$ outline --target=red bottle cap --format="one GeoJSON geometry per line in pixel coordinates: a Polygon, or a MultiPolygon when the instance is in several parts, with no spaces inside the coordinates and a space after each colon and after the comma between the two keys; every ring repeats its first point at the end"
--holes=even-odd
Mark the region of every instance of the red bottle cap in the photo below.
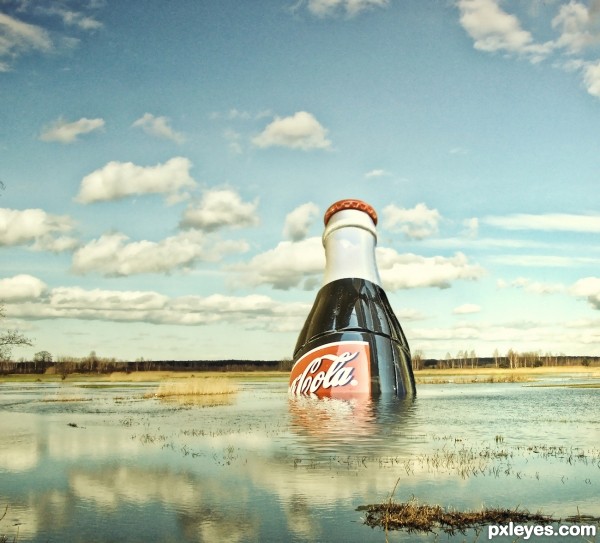
{"type": "Polygon", "coordinates": [[[343,210],[358,210],[367,213],[376,225],[378,220],[376,212],[372,206],[361,200],[355,199],[345,199],[336,202],[329,207],[325,213],[324,220],[326,226],[331,217],[336,213],[343,210]]]}

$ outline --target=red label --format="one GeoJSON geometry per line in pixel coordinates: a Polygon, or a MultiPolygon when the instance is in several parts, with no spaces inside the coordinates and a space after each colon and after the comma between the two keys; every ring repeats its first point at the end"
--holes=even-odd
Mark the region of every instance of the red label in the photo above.
{"type": "Polygon", "coordinates": [[[368,343],[361,341],[342,341],[324,345],[314,349],[304,355],[296,362],[291,370],[289,392],[294,395],[303,395],[323,397],[345,397],[356,394],[370,394],[371,390],[370,367],[370,352],[368,343]]]}

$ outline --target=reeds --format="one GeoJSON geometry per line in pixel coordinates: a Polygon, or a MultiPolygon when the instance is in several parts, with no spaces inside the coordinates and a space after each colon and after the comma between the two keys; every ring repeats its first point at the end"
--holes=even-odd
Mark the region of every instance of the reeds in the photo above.
{"type": "Polygon", "coordinates": [[[176,382],[173,381],[161,382],[155,392],[147,393],[147,397],[169,398],[174,397],[182,397],[214,395],[228,395],[236,393],[238,388],[236,383],[227,378],[189,378],[176,382]]]}

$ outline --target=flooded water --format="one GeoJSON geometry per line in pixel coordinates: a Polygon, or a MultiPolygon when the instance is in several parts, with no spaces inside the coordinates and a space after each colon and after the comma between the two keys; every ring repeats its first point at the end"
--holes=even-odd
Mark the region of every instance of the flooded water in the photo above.
{"type": "MultiPolygon", "coordinates": [[[[521,383],[420,385],[415,401],[295,400],[288,398],[286,380],[242,381],[237,395],[206,404],[184,404],[143,397],[158,385],[150,383],[115,383],[104,385],[44,383],[0,383],[0,517],[9,506],[0,524],[0,540],[26,542],[114,542],[387,541],[383,529],[366,527],[359,506],[387,500],[395,487],[395,501],[411,500],[453,508],[516,507],[563,518],[581,513],[600,517],[600,388],[531,387],[521,383]]],[[[388,541],[487,541],[487,532],[447,535],[388,532],[388,541]]],[[[549,537],[551,541],[583,541],[589,539],[549,537]]],[[[516,537],[498,538],[494,541],[514,541],[516,537]]]]}

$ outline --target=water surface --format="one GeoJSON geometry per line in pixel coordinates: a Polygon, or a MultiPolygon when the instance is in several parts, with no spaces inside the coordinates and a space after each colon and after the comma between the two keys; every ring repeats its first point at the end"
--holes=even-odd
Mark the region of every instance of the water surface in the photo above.
{"type": "MultiPolygon", "coordinates": [[[[55,383],[0,383],[0,514],[9,506],[0,528],[9,541],[64,542],[343,541],[386,541],[385,532],[365,526],[358,506],[387,500],[394,487],[397,502],[412,499],[454,508],[519,507],[564,518],[579,512],[600,516],[600,406],[598,389],[525,386],[521,383],[421,385],[416,400],[360,401],[288,399],[286,380],[243,381],[236,396],[189,404],[143,397],[158,385],[150,383],[117,383],[104,387],[55,383]]],[[[389,532],[388,541],[474,541],[478,536],[473,533],[453,537],[389,532]]]]}

